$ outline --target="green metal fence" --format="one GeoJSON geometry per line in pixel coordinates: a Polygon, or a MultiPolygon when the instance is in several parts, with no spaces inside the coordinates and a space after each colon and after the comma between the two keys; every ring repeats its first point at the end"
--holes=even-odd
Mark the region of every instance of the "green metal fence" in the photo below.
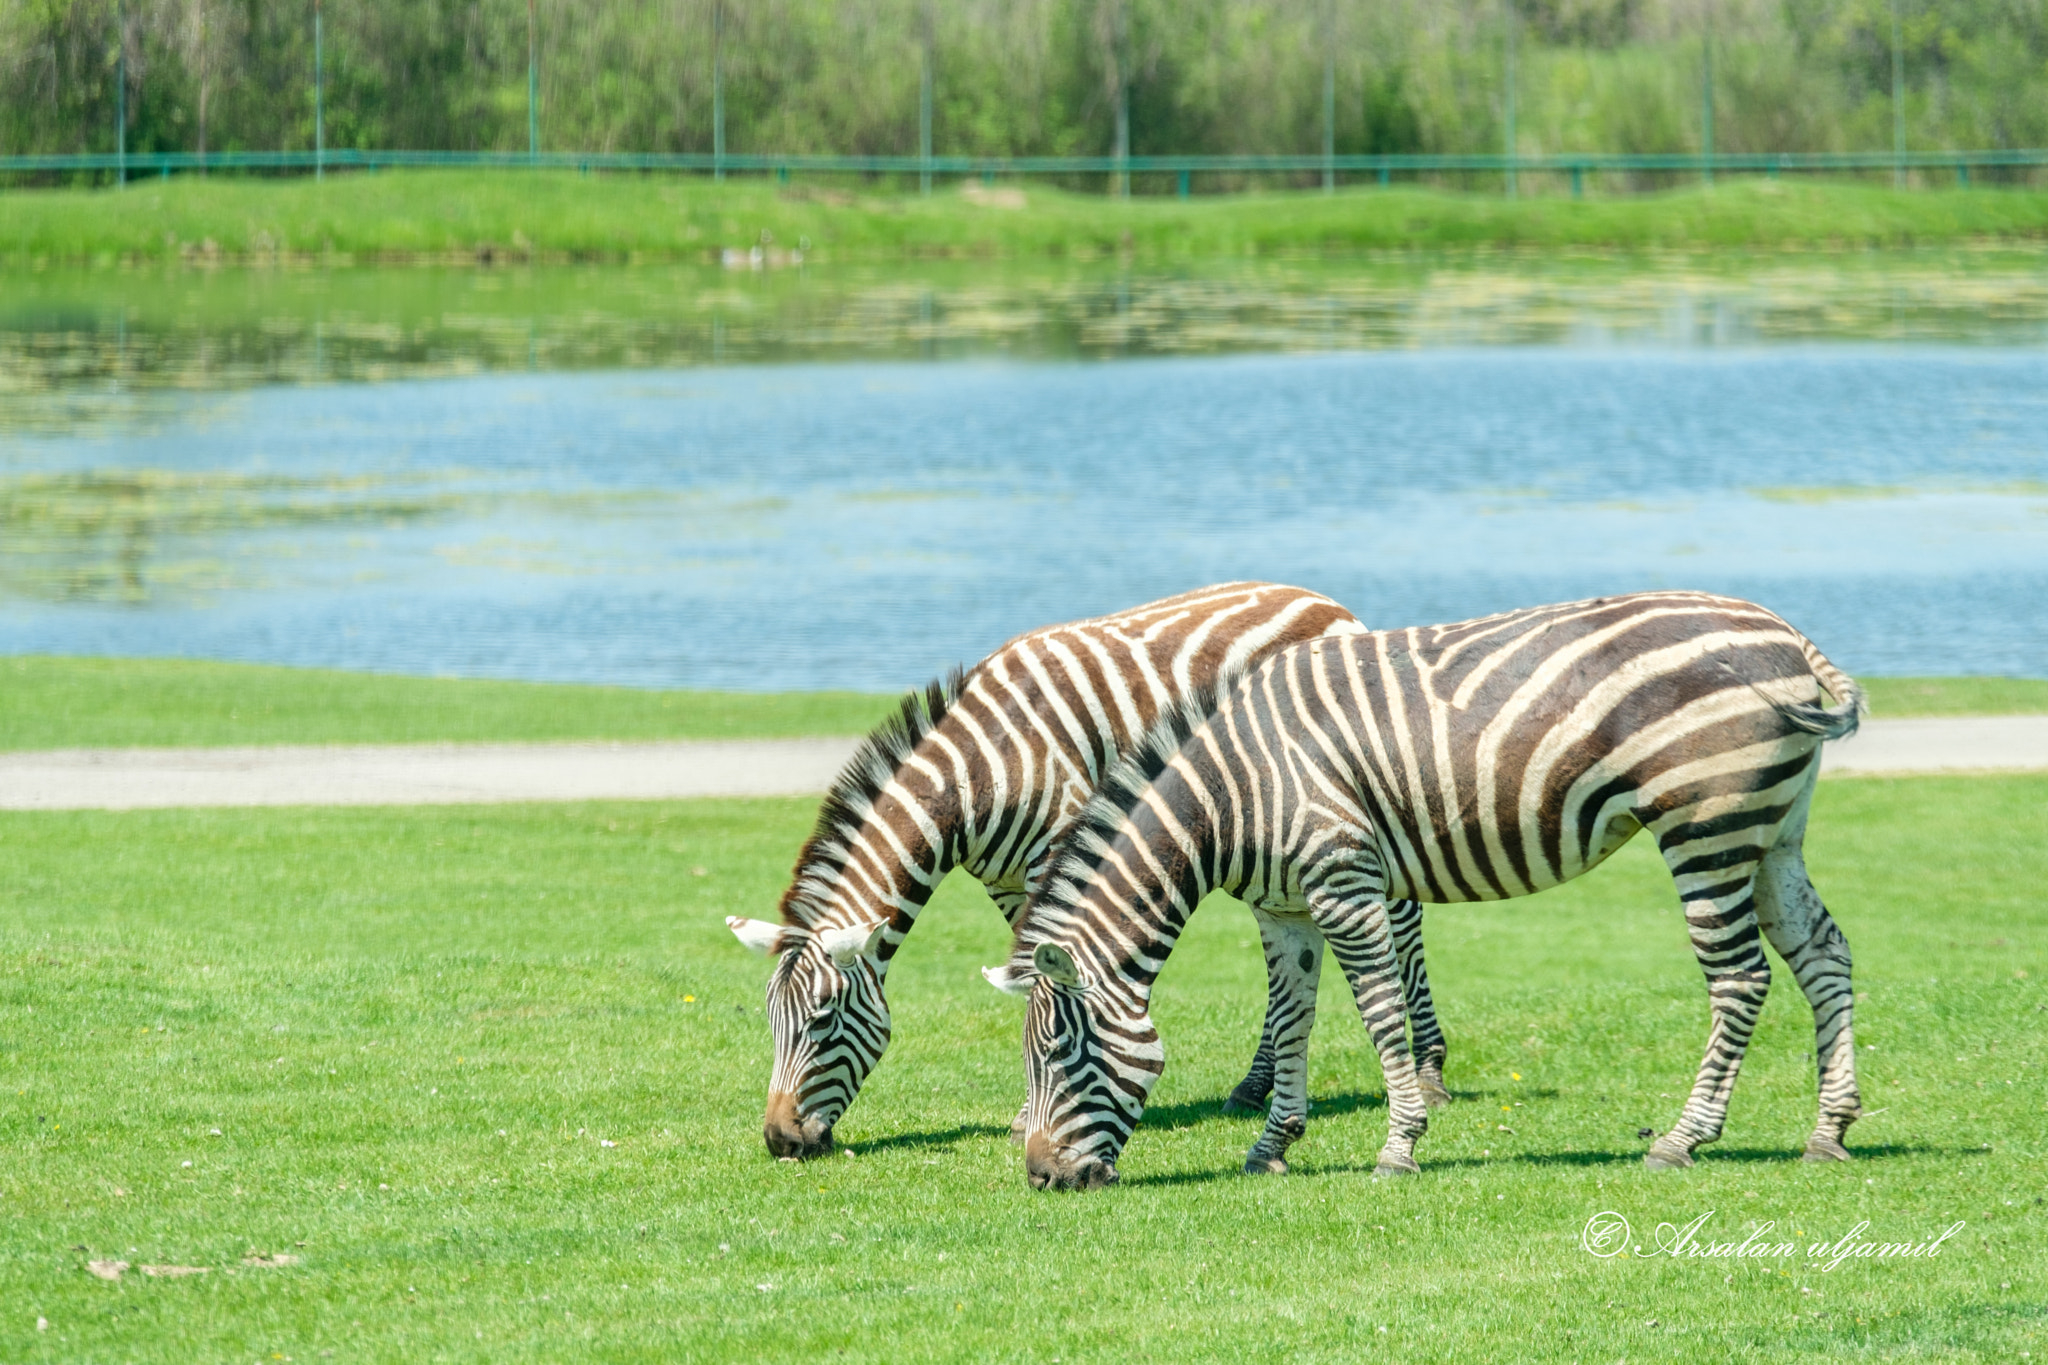
{"type": "Polygon", "coordinates": [[[1326,188],[1341,176],[1385,185],[1401,178],[1450,173],[1497,175],[1512,184],[1515,176],[1539,172],[1569,177],[1574,195],[1582,194],[1587,176],[1618,173],[1669,173],[1710,179],[1717,174],[1845,173],[1891,171],[1900,184],[1909,170],[1948,176],[1967,187],[1974,172],[2048,167],[2048,149],[1913,152],[1564,154],[1508,156],[1499,154],[1395,155],[1106,155],[997,158],[937,155],[776,155],[753,153],[639,153],[392,151],[338,149],[325,151],[101,153],[0,156],[0,175],[39,176],[85,173],[109,174],[118,180],[209,171],[292,173],[422,167],[629,172],[754,173],[785,179],[794,174],[917,175],[927,193],[933,177],[995,179],[1037,176],[1108,176],[1113,186],[1139,175],[1170,177],[1183,198],[1197,175],[1320,175],[1326,188]]]}

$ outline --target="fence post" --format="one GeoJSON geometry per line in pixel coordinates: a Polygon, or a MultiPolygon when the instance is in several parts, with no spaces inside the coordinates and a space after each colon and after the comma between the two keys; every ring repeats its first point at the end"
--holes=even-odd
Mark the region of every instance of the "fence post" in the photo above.
{"type": "Polygon", "coordinates": [[[1337,192],[1337,55],[1331,51],[1331,34],[1326,26],[1323,35],[1323,193],[1330,194],[1337,192]]]}
{"type": "Polygon", "coordinates": [[[725,138],[722,61],[723,0],[714,0],[714,83],[713,136],[714,180],[720,182],[724,179],[725,138]]]}
{"type": "Polygon", "coordinates": [[[929,6],[925,12],[925,29],[921,60],[919,130],[920,194],[929,197],[932,186],[932,121],[933,47],[929,6]]]}
{"type": "Polygon", "coordinates": [[[316,136],[315,159],[316,182],[324,180],[324,86],[322,0],[315,0],[314,10],[315,46],[315,132],[316,136]]]}
{"type": "Polygon", "coordinates": [[[1129,111],[1128,44],[1126,0],[1115,0],[1114,25],[1112,36],[1116,81],[1115,138],[1114,156],[1117,166],[1114,178],[1119,196],[1128,199],[1130,193],[1129,160],[1129,111]]]}
{"type": "Polygon", "coordinates": [[[125,0],[117,6],[117,187],[125,185],[126,155],[126,35],[125,0]]]}
{"type": "Polygon", "coordinates": [[[1901,0],[1891,0],[1892,94],[1894,132],[1893,147],[1894,189],[1903,189],[1905,182],[1904,152],[1905,148],[1905,119],[1903,105],[1903,60],[1901,38],[1901,0]]]}
{"type": "Polygon", "coordinates": [[[537,160],[538,145],[537,98],[537,30],[535,6],[536,0],[527,0],[529,28],[528,97],[529,149],[529,160],[537,160]]]}
{"type": "Polygon", "coordinates": [[[1178,198],[1185,200],[1190,197],[1190,182],[1191,176],[1189,168],[1183,165],[1178,172],[1177,191],[1178,198]]]}
{"type": "Polygon", "coordinates": [[[1506,18],[1505,49],[1505,79],[1504,122],[1505,190],[1508,197],[1515,198],[1518,192],[1517,175],[1515,166],[1516,144],[1517,17],[1514,0],[1506,0],[1504,7],[1506,18]]]}
{"type": "Polygon", "coordinates": [[[1702,39],[1702,183],[1710,187],[1713,183],[1714,129],[1715,119],[1713,85],[1713,10],[1710,2],[1706,9],[1702,39]]]}

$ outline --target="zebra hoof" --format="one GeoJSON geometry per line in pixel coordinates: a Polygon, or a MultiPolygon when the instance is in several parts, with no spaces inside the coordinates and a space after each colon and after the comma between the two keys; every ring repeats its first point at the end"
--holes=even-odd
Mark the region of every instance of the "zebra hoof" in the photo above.
{"type": "Polygon", "coordinates": [[[1850,1154],[1840,1142],[1830,1138],[1815,1136],[1807,1141],[1802,1154],[1802,1160],[1810,1162],[1839,1162],[1851,1160],[1850,1154]]]}
{"type": "Polygon", "coordinates": [[[1383,1157],[1374,1171],[1375,1178],[1387,1178],[1416,1176],[1420,1174],[1419,1166],[1412,1157],[1390,1158],[1383,1157]]]}
{"type": "Polygon", "coordinates": [[[1223,1114],[1230,1115],[1263,1113],[1267,1107],[1266,1100],[1269,1091],[1253,1090],[1247,1083],[1238,1085],[1226,1098],[1223,1104],[1223,1114]]]}
{"type": "Polygon", "coordinates": [[[1284,1159],[1278,1156],[1262,1157],[1255,1153],[1247,1158],[1243,1169],[1246,1175],[1283,1175],[1288,1173],[1290,1168],[1284,1159]]]}
{"type": "Polygon", "coordinates": [[[1694,1167],[1694,1158],[1688,1150],[1661,1137],[1644,1156],[1645,1167],[1652,1170],[1682,1169],[1694,1167]]]}
{"type": "Polygon", "coordinates": [[[1452,1097],[1439,1078],[1422,1077],[1420,1083],[1425,1105],[1432,1110],[1452,1103],[1452,1097]]]}

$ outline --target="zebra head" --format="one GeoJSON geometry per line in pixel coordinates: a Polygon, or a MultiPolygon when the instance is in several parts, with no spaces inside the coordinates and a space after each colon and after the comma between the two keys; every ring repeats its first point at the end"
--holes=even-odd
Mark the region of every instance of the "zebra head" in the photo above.
{"type": "Polygon", "coordinates": [[[1028,996],[1024,1049],[1028,1086],[1025,1147],[1028,1181],[1034,1189],[1095,1189],[1118,1181],[1115,1161],[1135,1127],[1163,1067],[1163,1047],[1141,997],[1114,989],[1113,982],[1084,971],[1068,948],[1043,941],[1032,950],[1030,965],[983,969],[988,980],[1000,990],[1028,996]]]}
{"type": "Polygon", "coordinates": [[[779,1158],[805,1158],[831,1152],[833,1128],[888,1045],[891,1024],[877,955],[887,923],[806,931],[800,927],[729,917],[727,923],[743,944],[779,959],[766,989],[766,1008],[776,1049],[763,1136],[770,1153],[779,1158]]]}

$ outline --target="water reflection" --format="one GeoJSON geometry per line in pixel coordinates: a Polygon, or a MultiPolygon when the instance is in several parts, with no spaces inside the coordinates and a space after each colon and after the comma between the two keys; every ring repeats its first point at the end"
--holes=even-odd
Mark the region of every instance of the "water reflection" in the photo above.
{"type": "Polygon", "coordinates": [[[1057,358],[1567,344],[1741,345],[1824,340],[2037,344],[2048,340],[2048,273],[2035,253],[1951,252],[1612,260],[1588,253],[1405,261],[1256,261],[1178,270],[980,265],[736,272],[710,267],[45,272],[0,278],[0,430],[75,431],[106,423],[148,423],[160,412],[151,391],[451,377],[490,372],[643,368],[834,359],[1057,358]]]}
{"type": "Polygon", "coordinates": [[[184,654],[406,671],[763,689],[898,686],[985,651],[1016,630],[1228,577],[1292,580],[1330,592],[1376,623],[1456,619],[1509,606],[1646,587],[1701,586],[1757,598],[1785,613],[1849,669],[1895,673],[2048,672],[2048,347],[1792,345],[1684,349],[1551,346],[1134,360],[750,365],[147,393],[148,413],[125,420],[0,432],[0,651],[184,654]]]}

